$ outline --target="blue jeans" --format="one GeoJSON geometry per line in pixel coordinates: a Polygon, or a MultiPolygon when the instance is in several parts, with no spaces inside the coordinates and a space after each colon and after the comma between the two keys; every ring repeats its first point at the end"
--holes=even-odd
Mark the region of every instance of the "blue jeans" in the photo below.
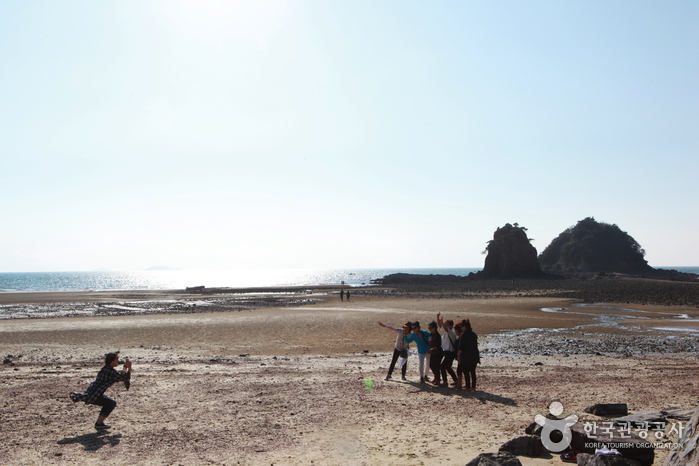
{"type": "Polygon", "coordinates": [[[104,417],[108,417],[111,412],[113,411],[117,404],[115,400],[105,395],[101,395],[101,396],[94,401],[95,402],[89,403],[102,407],[101,411],[100,411],[99,415],[104,417]]]}

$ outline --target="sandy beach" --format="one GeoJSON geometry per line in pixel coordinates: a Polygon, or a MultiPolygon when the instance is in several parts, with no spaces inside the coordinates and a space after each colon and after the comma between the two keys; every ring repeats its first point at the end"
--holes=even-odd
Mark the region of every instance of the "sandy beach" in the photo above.
{"type": "MultiPolygon", "coordinates": [[[[551,401],[561,401],[566,411],[585,419],[584,408],[596,403],[627,403],[631,412],[677,407],[699,407],[699,345],[698,334],[699,308],[629,304],[583,305],[571,299],[526,296],[451,298],[382,295],[357,291],[350,302],[341,302],[335,290],[296,290],[283,296],[263,294],[193,296],[182,292],[133,292],[0,295],[0,304],[6,313],[52,312],[53,318],[15,318],[0,320],[0,355],[11,362],[0,365],[0,462],[4,464],[234,464],[463,465],[481,452],[495,452],[505,441],[521,435],[537,414],[546,414],[551,401]],[[408,381],[384,380],[396,335],[377,326],[377,320],[396,327],[407,320],[419,320],[425,327],[440,312],[448,318],[470,318],[479,336],[483,362],[478,370],[479,386],[476,393],[418,384],[417,357],[411,354],[408,364],[408,381]],[[70,402],[68,392],[84,390],[99,370],[104,352],[118,349],[135,363],[131,390],[115,384],[107,393],[118,401],[109,432],[98,434],[92,428],[98,408],[70,402]]],[[[523,465],[563,464],[557,456],[549,455],[539,458],[519,457],[523,465]]],[[[661,464],[667,452],[657,449],[655,464],[661,464]]]]}

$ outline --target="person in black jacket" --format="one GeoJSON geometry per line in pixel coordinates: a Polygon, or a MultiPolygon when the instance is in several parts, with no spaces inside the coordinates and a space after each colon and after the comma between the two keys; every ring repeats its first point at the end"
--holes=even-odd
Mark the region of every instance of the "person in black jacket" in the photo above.
{"type": "Polygon", "coordinates": [[[465,375],[466,381],[466,389],[473,392],[476,388],[476,367],[480,362],[480,357],[478,347],[477,335],[473,331],[469,319],[466,319],[461,322],[462,332],[459,342],[458,361],[461,371],[465,375]]]}
{"type": "Polygon", "coordinates": [[[433,373],[434,377],[432,383],[436,385],[440,385],[440,367],[443,354],[441,343],[441,336],[438,331],[438,324],[433,320],[428,326],[428,328],[430,335],[428,343],[429,347],[430,362],[429,363],[430,369],[433,373]]]}

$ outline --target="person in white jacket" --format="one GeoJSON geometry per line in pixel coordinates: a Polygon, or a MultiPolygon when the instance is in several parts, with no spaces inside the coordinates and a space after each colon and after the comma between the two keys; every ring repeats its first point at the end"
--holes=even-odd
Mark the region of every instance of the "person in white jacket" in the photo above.
{"type": "Polygon", "coordinates": [[[400,367],[402,372],[402,380],[406,380],[407,362],[408,357],[409,343],[405,341],[404,335],[405,336],[409,335],[411,328],[411,323],[408,322],[400,329],[385,325],[379,321],[378,324],[382,327],[396,332],[397,334],[393,357],[387,374],[384,380],[390,380],[398,358],[401,357],[400,367]]]}

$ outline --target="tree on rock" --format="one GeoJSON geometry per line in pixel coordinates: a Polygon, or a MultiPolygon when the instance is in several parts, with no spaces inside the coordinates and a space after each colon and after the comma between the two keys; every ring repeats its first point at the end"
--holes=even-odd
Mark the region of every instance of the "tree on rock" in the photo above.
{"type": "Polygon", "coordinates": [[[513,226],[509,223],[495,231],[493,238],[486,248],[487,255],[483,270],[478,274],[484,278],[524,278],[539,277],[544,275],[537,259],[537,250],[531,245],[526,233],[526,228],[519,226],[516,222],[513,226]]]}
{"type": "Polygon", "coordinates": [[[542,269],[548,272],[562,272],[566,273],[583,272],[611,272],[637,274],[654,271],[644,258],[645,252],[636,240],[622,230],[616,225],[598,222],[591,216],[580,221],[574,226],[567,229],[551,242],[549,246],[540,254],[539,259],[542,269]]]}

